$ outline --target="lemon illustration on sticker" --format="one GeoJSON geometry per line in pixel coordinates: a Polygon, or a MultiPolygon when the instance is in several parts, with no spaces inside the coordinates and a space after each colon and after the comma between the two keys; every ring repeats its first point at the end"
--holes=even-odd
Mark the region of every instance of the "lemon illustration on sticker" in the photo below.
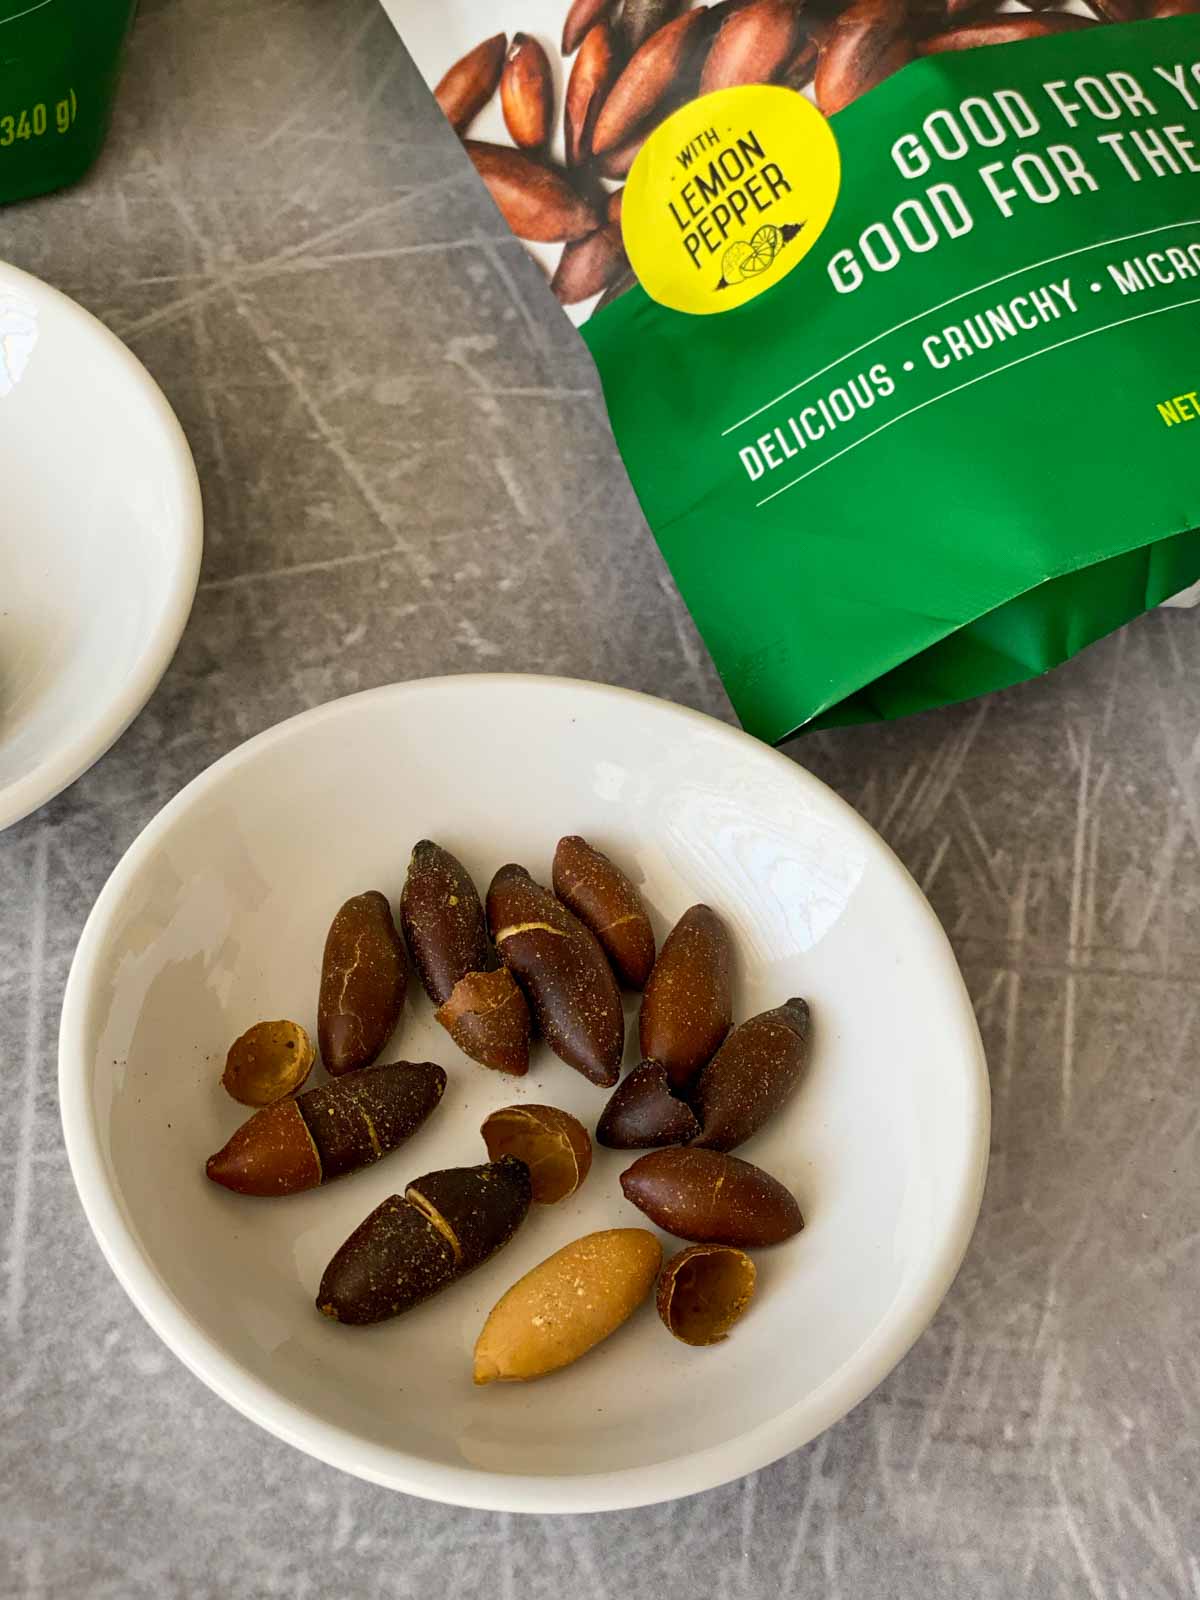
{"type": "Polygon", "coordinates": [[[803,223],[788,223],[779,228],[770,223],[761,227],[749,241],[737,241],[726,250],[721,263],[721,277],[715,288],[723,291],[732,284],[755,277],[770,268],[782,247],[796,237],[804,227],[803,223]]]}
{"type": "Polygon", "coordinates": [[[740,85],[699,97],[669,116],[646,140],[627,178],[621,213],[623,240],[632,268],[649,296],[674,310],[703,315],[729,311],[775,286],[798,265],[817,241],[834,211],[840,183],[840,159],[831,125],[804,95],[780,85],[740,85]]]}

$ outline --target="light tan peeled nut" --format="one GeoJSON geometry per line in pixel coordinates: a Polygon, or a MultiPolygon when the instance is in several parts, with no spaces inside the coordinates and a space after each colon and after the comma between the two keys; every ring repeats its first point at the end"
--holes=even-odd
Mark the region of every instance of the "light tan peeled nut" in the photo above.
{"type": "Polygon", "coordinates": [[[650,1294],[661,1265],[662,1253],[658,1239],[646,1229],[610,1229],[584,1236],[556,1252],[515,1283],[494,1306],[474,1347],[474,1381],[478,1386],[500,1381],[530,1381],[571,1364],[618,1329],[650,1294]]]}
{"type": "Polygon", "coordinates": [[[294,1022],[281,1020],[258,1023],[241,1035],[229,1049],[221,1083],[230,1096],[242,1104],[261,1108],[274,1103],[297,1091],[309,1076],[315,1057],[314,1046],[306,1030],[294,1022]]]}
{"type": "Polygon", "coordinates": [[[481,1126],[481,1133],[492,1162],[507,1154],[523,1161],[529,1169],[534,1203],[554,1204],[574,1193],[586,1178],[592,1163],[592,1145],[587,1131],[575,1117],[553,1106],[531,1104],[505,1107],[490,1114],[481,1126]]]}

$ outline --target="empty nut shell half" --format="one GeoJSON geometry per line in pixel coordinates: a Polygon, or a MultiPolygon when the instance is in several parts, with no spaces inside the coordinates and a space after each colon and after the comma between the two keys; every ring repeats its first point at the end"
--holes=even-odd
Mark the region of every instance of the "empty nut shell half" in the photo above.
{"type": "Polygon", "coordinates": [[[534,1203],[555,1204],[575,1192],[587,1177],[592,1161],[592,1145],[587,1131],[577,1119],[556,1107],[543,1105],[513,1105],[491,1113],[482,1125],[481,1132],[490,1158],[495,1161],[506,1155],[517,1158],[529,1168],[534,1203]]]}
{"type": "Polygon", "coordinates": [[[488,959],[488,941],[482,902],[470,877],[456,856],[430,840],[420,840],[413,850],[401,899],[401,919],[404,936],[419,977],[430,999],[438,1006],[445,1004],[456,984],[468,974],[485,969],[488,959]]]}
{"type": "Polygon", "coordinates": [[[330,1074],[336,1076],[374,1063],[397,1025],[404,1003],[408,977],[407,957],[386,896],[376,890],[350,898],[336,913],[325,943],[318,1004],[318,1041],[322,1059],[330,1074]]]}
{"type": "Polygon", "coordinates": [[[693,1096],[702,1129],[694,1144],[727,1152],[751,1137],[779,1110],[796,1088],[809,1056],[810,1013],[806,1001],[794,998],[777,1008],[763,1012],[734,1028],[698,1079],[693,1096]]]}
{"type": "Polygon", "coordinates": [[[780,1243],[802,1230],[803,1220],[797,1201],[785,1187],[765,1171],[730,1155],[706,1149],[656,1149],[640,1158],[620,1178],[625,1197],[665,1231],[692,1242],[729,1244],[749,1248],[780,1243]]]}
{"type": "Polygon", "coordinates": [[[480,1386],[496,1381],[530,1381],[569,1365],[616,1331],[649,1295],[661,1264],[662,1252],[656,1237],[645,1229],[612,1229],[587,1235],[564,1247],[531,1270],[505,1293],[490,1313],[475,1345],[474,1382],[480,1386]]]}
{"type": "Polygon", "coordinates": [[[221,1084],[232,1098],[244,1105],[263,1108],[297,1091],[308,1077],[315,1057],[314,1047],[306,1030],[290,1020],[257,1023],[234,1041],[227,1056],[221,1084]]]}
{"type": "Polygon", "coordinates": [[[709,906],[697,904],[684,913],[664,943],[645,989],[639,1020],[641,1056],[662,1062],[675,1089],[684,1089],[714,1055],[728,1033],[732,1020],[732,943],[723,922],[709,906]]]}
{"type": "Polygon", "coordinates": [[[659,1279],[656,1299],[657,1309],[664,1324],[677,1339],[692,1346],[704,1346],[723,1341],[747,1308],[755,1290],[756,1269],[750,1257],[736,1247],[717,1244],[693,1244],[666,1262],[659,1279]]]}
{"type": "Polygon", "coordinates": [[[699,1134],[700,1127],[690,1107],[671,1093],[666,1070],[660,1062],[643,1062],[619,1084],[607,1104],[597,1126],[597,1142],[610,1149],[649,1149],[687,1143],[699,1134]]]}
{"type": "Polygon", "coordinates": [[[619,979],[630,988],[643,989],[655,962],[655,940],[649,917],[634,885],[620,868],[578,835],[561,838],[554,855],[552,876],[555,895],[596,935],[619,979]]]}
{"type": "Polygon", "coordinates": [[[525,996],[506,967],[495,971],[470,973],[459,981],[444,1004],[436,1011],[435,1017],[462,1051],[484,1066],[516,1076],[523,1076],[528,1072],[531,1023],[525,996]]]}

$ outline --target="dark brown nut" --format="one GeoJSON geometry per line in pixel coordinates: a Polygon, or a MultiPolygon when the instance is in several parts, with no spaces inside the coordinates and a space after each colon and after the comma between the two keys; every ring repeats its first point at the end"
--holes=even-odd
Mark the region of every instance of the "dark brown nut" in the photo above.
{"type": "Polygon", "coordinates": [[[632,53],[679,14],[683,8],[684,0],[624,0],[620,16],[620,26],[627,51],[632,53]]]}
{"type": "Polygon", "coordinates": [[[769,83],[790,62],[800,26],[798,9],[792,0],[751,0],[750,4],[737,9],[722,23],[706,58],[700,81],[701,94],[740,85],[769,83]]]}
{"type": "Polygon", "coordinates": [[[1148,0],[1145,15],[1152,19],[1163,19],[1178,16],[1200,14],[1200,0],[1148,0]]]}
{"type": "Polygon", "coordinates": [[[790,59],[779,74],[778,80],[781,85],[798,90],[805,88],[813,79],[819,59],[820,49],[819,41],[815,32],[802,31],[802,36],[790,59]]]}
{"type": "Polygon", "coordinates": [[[347,1324],[372,1324],[407,1310],[458,1280],[508,1242],[529,1210],[529,1176],[522,1163],[507,1158],[498,1164],[433,1173],[409,1186],[404,1197],[392,1196],[370,1213],[333,1256],[322,1277],[316,1303],[323,1315],[347,1324]]]}
{"type": "Polygon", "coordinates": [[[486,1067],[516,1076],[528,1073],[531,1023],[525,996],[507,968],[470,973],[458,982],[447,1001],[435,1012],[435,1017],[465,1054],[486,1067]]]}
{"type": "Polygon", "coordinates": [[[327,1182],[372,1164],[408,1140],[441,1102],[447,1082],[445,1070],[431,1062],[413,1063],[401,1062],[368,1069],[299,1096],[296,1103],[312,1135],[322,1166],[322,1182],[327,1182]]]}
{"type": "Polygon", "coordinates": [[[279,1196],[310,1189],[373,1163],[408,1139],[440,1103],[446,1084],[445,1072],[433,1063],[398,1063],[369,1069],[262,1109],[236,1130],[223,1149],[209,1159],[205,1171],[211,1180],[235,1192],[253,1196],[279,1196]]]}
{"type": "Polygon", "coordinates": [[[656,1302],[660,1317],[670,1332],[684,1343],[700,1347],[722,1342],[747,1308],[754,1293],[757,1273],[753,1261],[742,1250],[723,1245],[699,1244],[688,1247],[666,1262],[659,1279],[656,1302]]]}
{"type": "Polygon", "coordinates": [[[488,963],[489,949],[484,912],[477,890],[462,864],[449,852],[427,839],[414,846],[401,899],[401,923],[408,949],[423,986],[435,1006],[446,1003],[455,985],[467,975],[484,969],[488,963]]]}
{"type": "Polygon", "coordinates": [[[368,1215],[336,1252],[322,1276],[316,1304],[324,1316],[349,1325],[370,1325],[406,1311],[451,1284],[458,1276],[450,1243],[425,1214],[397,1194],[384,1201],[368,1215]]]}
{"type": "Polygon", "coordinates": [[[476,46],[449,69],[438,84],[434,92],[438,104],[455,131],[462,134],[495,93],[502,73],[507,46],[506,34],[500,33],[476,46]]]}
{"type": "Polygon", "coordinates": [[[797,1201],[782,1184],[758,1167],[721,1152],[695,1148],[655,1149],[635,1162],[620,1178],[625,1197],[665,1231],[695,1242],[728,1244],[746,1248],[778,1244],[800,1231],[804,1222],[797,1201]]]}
{"type": "Polygon", "coordinates": [[[638,280],[631,267],[620,271],[614,278],[609,287],[597,303],[595,311],[600,311],[636,285],[638,280]]]}
{"type": "Polygon", "coordinates": [[[424,1213],[446,1238],[460,1274],[474,1269],[508,1242],[528,1212],[532,1197],[531,1174],[524,1162],[507,1154],[495,1161],[471,1167],[445,1169],[430,1173],[406,1186],[405,1199],[424,1213]]]}
{"type": "Polygon", "coordinates": [[[657,122],[640,131],[624,143],[599,158],[598,169],[603,176],[612,179],[623,179],[627,177],[637,157],[657,122]]]}
{"type": "Polygon", "coordinates": [[[468,139],[463,144],[509,228],[519,239],[546,243],[565,242],[594,232],[600,221],[591,205],[573,188],[561,172],[513,149],[468,139]]]}
{"type": "Polygon", "coordinates": [[[475,1346],[473,1379],[478,1386],[497,1381],[529,1381],[568,1366],[618,1329],[649,1295],[662,1260],[661,1245],[647,1229],[608,1229],[573,1241],[539,1264],[512,1286],[492,1308],[475,1346]]]}
{"type": "Polygon", "coordinates": [[[551,283],[552,290],[562,305],[574,305],[600,294],[627,262],[620,230],[610,223],[585,239],[571,242],[565,245],[551,283]]]}
{"type": "Polygon", "coordinates": [[[608,858],[578,836],[567,836],[559,841],[553,861],[552,878],[555,895],[596,935],[621,982],[633,989],[643,988],[655,963],[655,942],[652,927],[638,892],[627,876],[608,858]]]}
{"type": "Polygon", "coordinates": [[[1095,20],[1068,13],[1046,11],[1037,13],[1003,15],[965,22],[948,30],[922,39],[917,46],[917,53],[922,56],[1015,42],[1098,26],[1095,20]]]}
{"type": "Polygon", "coordinates": [[[321,1162],[312,1137],[294,1098],[288,1098],[261,1109],[237,1129],[223,1148],[207,1160],[206,1175],[210,1180],[237,1193],[255,1196],[287,1195],[318,1187],[322,1180],[321,1162]]]}
{"type": "Polygon", "coordinates": [[[573,0],[565,21],[561,44],[561,53],[565,57],[572,55],[592,28],[599,22],[607,18],[614,8],[615,0],[573,0]]]}
{"type": "MultiPolygon", "coordinates": [[[[607,206],[607,218],[610,223],[619,225],[622,217],[624,186],[610,194],[607,206]]],[[[1196,0],[1199,5],[1200,0],[1196,0]]]]}
{"type": "Polygon", "coordinates": [[[500,82],[501,106],[506,126],[517,148],[533,151],[541,149],[548,141],[553,115],[553,83],[549,61],[541,44],[526,34],[516,33],[508,52],[500,82]]]}
{"type": "Polygon", "coordinates": [[[533,1202],[540,1204],[554,1204],[574,1193],[586,1179],[592,1163],[592,1145],[587,1131],[577,1119],[556,1107],[532,1104],[510,1106],[490,1114],[480,1128],[490,1159],[496,1161],[506,1155],[517,1158],[529,1169],[533,1202]]]}
{"type": "Polygon", "coordinates": [[[619,1085],[608,1102],[597,1126],[596,1137],[599,1144],[612,1149],[651,1149],[665,1146],[686,1144],[700,1132],[700,1125],[689,1106],[671,1094],[666,1068],[653,1060],[638,1065],[619,1085]]]}
{"type": "Polygon", "coordinates": [[[602,948],[592,933],[546,889],[534,881],[523,867],[510,864],[497,871],[487,894],[488,925],[502,960],[524,989],[538,1027],[553,1051],[593,1082],[608,1088],[616,1083],[624,1046],[624,1021],[619,990],[602,948]]]}
{"type": "Polygon", "coordinates": [[[683,1089],[717,1051],[732,1024],[732,945],[724,925],[711,907],[697,904],[684,913],[664,943],[647,984],[640,1013],[640,1047],[644,1058],[663,1062],[674,1089],[683,1089]]]}
{"type": "Polygon", "coordinates": [[[597,117],[592,143],[593,151],[600,156],[613,152],[632,138],[652,116],[686,74],[692,46],[706,23],[706,6],[701,6],[679,16],[651,35],[641,44],[615,82],[597,117]]]}
{"type": "Polygon", "coordinates": [[[576,168],[590,157],[592,130],[601,105],[615,74],[616,60],[610,28],[603,21],[592,28],[584,38],[567,83],[564,110],[564,131],[567,166],[576,168]]]}
{"type": "Polygon", "coordinates": [[[793,997],[782,1006],[763,1012],[734,1028],[700,1076],[694,1091],[694,1102],[702,1129],[693,1144],[727,1152],[751,1137],[782,1107],[799,1082],[809,1055],[810,1012],[806,1001],[793,997]]]}
{"type": "Polygon", "coordinates": [[[300,1088],[308,1076],[315,1058],[315,1050],[307,1032],[293,1021],[260,1022],[241,1035],[229,1049],[221,1083],[232,1098],[245,1105],[261,1107],[274,1103],[300,1088]]]}
{"type": "Polygon", "coordinates": [[[856,0],[836,18],[822,47],[814,82],[816,104],[828,116],[850,104],[912,59],[913,48],[909,34],[906,0],[856,0]]]}
{"type": "Polygon", "coordinates": [[[395,1029],[404,1004],[408,978],[408,960],[387,899],[375,890],[348,899],[334,918],[325,943],[318,1004],[318,1040],[322,1059],[328,1071],[335,1076],[369,1065],[377,1059],[395,1029]]]}

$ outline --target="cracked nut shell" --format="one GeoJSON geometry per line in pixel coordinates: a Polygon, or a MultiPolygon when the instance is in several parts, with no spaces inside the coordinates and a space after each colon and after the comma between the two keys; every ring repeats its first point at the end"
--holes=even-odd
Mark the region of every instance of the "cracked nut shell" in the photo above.
{"type": "Polygon", "coordinates": [[[761,1013],[734,1028],[699,1077],[692,1095],[701,1129],[693,1144],[727,1152],[751,1137],[783,1106],[798,1084],[809,1055],[810,1011],[806,1001],[794,997],[783,1005],[761,1013]]]}
{"type": "Polygon", "coordinates": [[[403,1008],[408,980],[408,960],[387,899],[376,890],[350,898],[337,912],[326,938],[318,999],[318,1041],[322,1059],[330,1075],[337,1076],[374,1063],[395,1029],[403,1008]]]}
{"type": "Polygon", "coordinates": [[[694,1244],[679,1252],[665,1264],[658,1282],[656,1305],[662,1322],[676,1338],[689,1345],[702,1347],[723,1341],[749,1305],[755,1289],[757,1271],[751,1258],[734,1246],[714,1244],[694,1244]]]}
{"type": "Polygon", "coordinates": [[[483,907],[475,885],[457,857],[430,840],[420,840],[413,849],[401,899],[401,923],[408,950],[423,987],[436,1006],[445,1004],[460,979],[487,966],[489,951],[483,907]]]}
{"type": "Polygon", "coordinates": [[[700,904],[686,911],[665,941],[646,986],[639,1019],[640,1046],[643,1058],[660,1061],[666,1068],[673,1088],[682,1090],[718,1050],[732,1023],[732,944],[723,922],[710,907],[700,904]]]}
{"type": "Polygon", "coordinates": [[[733,1156],[710,1150],[691,1147],[655,1150],[640,1158],[620,1178],[625,1197],[665,1231],[692,1242],[729,1244],[747,1248],[781,1243],[803,1229],[803,1220],[798,1204],[790,1192],[767,1172],[733,1156]]]}
{"type": "Polygon", "coordinates": [[[446,1001],[434,1015],[462,1051],[485,1067],[522,1077],[528,1071],[531,1024],[528,1007],[524,994],[506,967],[492,971],[471,972],[457,983],[446,1001]]]}
{"type": "Polygon", "coordinates": [[[609,1088],[617,1082],[624,1045],[624,1018],[617,984],[603,950],[593,933],[522,867],[510,864],[497,871],[487,894],[487,921],[500,956],[526,993],[535,1021],[554,1052],[593,1082],[609,1088]]]}
{"type": "Polygon", "coordinates": [[[595,934],[621,982],[633,989],[643,988],[655,963],[655,940],[649,917],[633,883],[612,861],[579,836],[566,836],[559,841],[553,861],[552,878],[555,895],[595,934]]]}
{"type": "Polygon", "coordinates": [[[666,1069],[659,1062],[647,1061],[639,1065],[618,1085],[601,1115],[596,1132],[597,1143],[615,1149],[648,1149],[688,1143],[700,1133],[700,1126],[690,1107],[671,1093],[666,1069]]]}
{"type": "Polygon", "coordinates": [[[408,1139],[440,1103],[446,1084],[446,1073],[433,1063],[398,1063],[372,1068],[266,1107],[247,1120],[206,1164],[209,1179],[235,1192],[255,1196],[283,1195],[310,1189],[374,1163],[408,1139]]]}
{"type": "Polygon", "coordinates": [[[244,1105],[262,1108],[298,1091],[308,1077],[315,1058],[315,1050],[307,1031],[293,1021],[280,1020],[258,1023],[239,1036],[228,1052],[221,1084],[232,1098],[244,1105]]]}
{"type": "Polygon", "coordinates": [[[555,1204],[575,1192],[587,1177],[592,1161],[592,1145],[587,1131],[576,1118],[556,1107],[544,1105],[513,1105],[491,1113],[482,1124],[481,1132],[490,1158],[495,1161],[506,1155],[514,1156],[529,1168],[533,1202],[540,1204],[555,1204]]]}

